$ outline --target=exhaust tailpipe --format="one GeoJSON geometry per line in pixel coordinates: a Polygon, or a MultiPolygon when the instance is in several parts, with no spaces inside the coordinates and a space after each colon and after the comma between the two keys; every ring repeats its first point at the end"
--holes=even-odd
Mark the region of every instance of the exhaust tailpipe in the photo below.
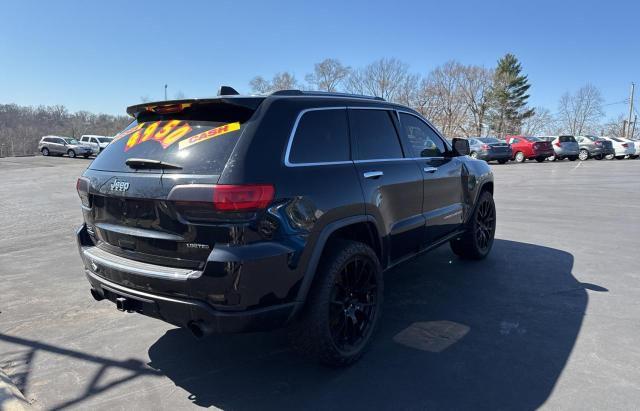
{"type": "Polygon", "coordinates": [[[102,301],[105,297],[96,290],[93,287],[92,289],[91,287],[90,292],[93,298],[97,301],[102,301]]]}
{"type": "Polygon", "coordinates": [[[212,328],[208,325],[200,321],[193,321],[188,324],[187,328],[190,330],[195,337],[200,339],[205,337],[213,332],[212,328]]]}

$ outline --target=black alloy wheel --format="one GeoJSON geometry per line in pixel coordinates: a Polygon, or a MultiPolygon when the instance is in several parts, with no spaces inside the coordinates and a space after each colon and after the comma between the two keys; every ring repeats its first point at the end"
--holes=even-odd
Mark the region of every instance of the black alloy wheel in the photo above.
{"type": "Polygon", "coordinates": [[[335,345],[340,350],[347,353],[359,350],[371,332],[377,308],[377,281],[373,262],[368,259],[356,256],[346,263],[340,273],[336,276],[331,293],[329,320],[331,335],[335,345]]]}
{"type": "Polygon", "coordinates": [[[485,252],[491,245],[493,241],[496,226],[495,209],[494,203],[489,198],[483,197],[479,205],[475,218],[475,232],[477,245],[481,252],[485,252]]]}

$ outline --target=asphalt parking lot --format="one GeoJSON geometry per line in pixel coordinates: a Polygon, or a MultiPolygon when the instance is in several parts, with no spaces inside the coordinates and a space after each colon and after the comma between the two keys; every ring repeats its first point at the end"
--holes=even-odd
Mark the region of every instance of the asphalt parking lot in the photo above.
{"type": "Polygon", "coordinates": [[[385,308],[381,328],[369,352],[357,365],[345,370],[325,369],[295,355],[287,346],[284,332],[222,336],[197,341],[186,331],[143,316],[118,312],[112,304],[91,299],[75,244],[74,229],[82,220],[74,182],[90,160],[33,157],[0,159],[0,367],[13,379],[34,407],[46,409],[174,409],[200,406],[227,409],[537,409],[637,409],[640,399],[640,160],[509,164],[494,166],[498,220],[497,239],[489,259],[481,262],[462,262],[445,246],[386,273],[385,308]]]}

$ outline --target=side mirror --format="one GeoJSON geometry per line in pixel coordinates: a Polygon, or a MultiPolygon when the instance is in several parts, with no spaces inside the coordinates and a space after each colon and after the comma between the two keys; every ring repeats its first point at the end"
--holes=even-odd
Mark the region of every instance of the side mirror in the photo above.
{"type": "Polygon", "coordinates": [[[452,143],[453,151],[454,156],[465,156],[470,154],[470,149],[469,142],[467,139],[457,138],[453,138],[452,143]]]}

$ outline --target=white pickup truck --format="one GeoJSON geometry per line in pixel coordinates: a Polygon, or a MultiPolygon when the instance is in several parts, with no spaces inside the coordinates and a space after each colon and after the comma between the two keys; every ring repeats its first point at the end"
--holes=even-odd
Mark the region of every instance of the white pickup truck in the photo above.
{"type": "Polygon", "coordinates": [[[98,150],[94,150],[96,154],[100,152],[106,148],[109,143],[113,140],[113,137],[96,135],[84,135],[80,138],[80,142],[85,145],[90,145],[96,148],[98,150]]]}

